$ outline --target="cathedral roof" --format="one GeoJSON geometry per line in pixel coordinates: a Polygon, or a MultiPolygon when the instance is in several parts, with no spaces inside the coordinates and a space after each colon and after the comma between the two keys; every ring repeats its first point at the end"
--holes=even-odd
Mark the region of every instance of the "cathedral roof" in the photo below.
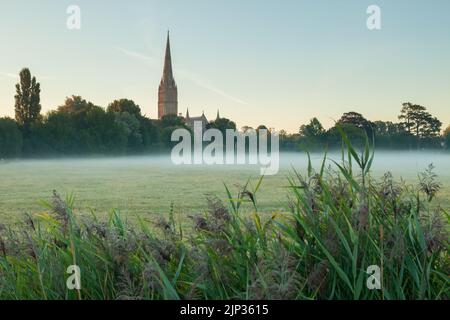
{"type": "Polygon", "coordinates": [[[207,121],[207,119],[205,115],[203,114],[202,116],[196,117],[189,117],[188,120],[192,122],[195,121],[207,121]]]}

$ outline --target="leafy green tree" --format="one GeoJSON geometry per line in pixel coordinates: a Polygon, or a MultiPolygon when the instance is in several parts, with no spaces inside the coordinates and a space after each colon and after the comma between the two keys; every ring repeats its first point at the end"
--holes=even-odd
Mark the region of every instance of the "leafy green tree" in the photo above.
{"type": "Polygon", "coordinates": [[[355,112],[347,112],[349,113],[344,113],[343,115],[338,122],[340,124],[348,124],[353,125],[358,128],[363,129],[367,134],[370,138],[373,134],[373,123],[366,119],[362,114],[355,112]]]}
{"type": "Polygon", "coordinates": [[[123,122],[117,122],[115,113],[108,113],[102,108],[91,103],[78,96],[73,96],[66,99],[65,104],[61,106],[55,111],[49,113],[45,120],[45,127],[42,134],[42,138],[46,145],[52,146],[56,154],[66,155],[89,154],[125,154],[128,148],[128,138],[130,133],[127,129],[123,122]]]}
{"type": "Polygon", "coordinates": [[[376,136],[383,136],[387,135],[387,136],[405,132],[403,126],[397,123],[394,123],[390,121],[374,121],[373,126],[374,132],[376,136]]]}
{"type": "Polygon", "coordinates": [[[128,139],[128,150],[132,152],[136,152],[142,149],[143,142],[143,138],[140,129],[140,122],[136,116],[127,112],[115,112],[115,123],[121,126],[126,135],[128,139]]]}
{"type": "Polygon", "coordinates": [[[374,133],[375,137],[375,143],[378,148],[393,149],[404,149],[411,148],[415,141],[415,137],[407,131],[403,125],[399,123],[395,123],[388,121],[387,122],[381,121],[375,121],[373,124],[374,133]]]}
{"type": "Polygon", "coordinates": [[[352,124],[344,123],[338,123],[337,126],[331,128],[327,133],[327,142],[330,147],[339,148],[342,146],[342,136],[338,126],[344,131],[351,142],[355,146],[359,148],[365,145],[367,134],[364,129],[352,124]]]}
{"type": "Polygon", "coordinates": [[[72,95],[71,97],[67,97],[63,105],[62,105],[57,108],[58,112],[63,113],[74,114],[72,115],[85,113],[95,108],[96,107],[93,103],[89,102],[88,102],[80,96],[78,96],[72,95]]]}
{"type": "Polygon", "coordinates": [[[283,129],[279,131],[280,142],[281,142],[285,139],[287,138],[288,134],[286,130],[283,129]]]}
{"type": "Polygon", "coordinates": [[[162,128],[173,127],[179,127],[186,128],[184,118],[180,117],[176,115],[164,115],[160,121],[160,124],[162,128]]]}
{"type": "Polygon", "coordinates": [[[310,123],[306,125],[302,125],[299,130],[299,132],[302,137],[315,138],[322,138],[325,133],[325,128],[324,130],[323,126],[319,120],[315,117],[314,118],[310,120],[310,123]]]}
{"type": "Polygon", "coordinates": [[[280,136],[280,149],[285,151],[289,151],[298,150],[299,146],[299,143],[302,138],[299,133],[291,134],[287,133],[285,130],[281,130],[279,134],[280,136]]]}
{"type": "Polygon", "coordinates": [[[444,132],[443,137],[444,137],[444,141],[447,148],[448,149],[450,149],[450,126],[448,126],[444,132]]]}
{"type": "Polygon", "coordinates": [[[141,110],[139,106],[135,104],[135,102],[131,100],[125,99],[119,99],[121,100],[116,100],[111,103],[107,108],[108,113],[109,112],[113,112],[118,113],[126,112],[136,117],[137,118],[141,117],[141,110]]]}
{"type": "Polygon", "coordinates": [[[153,151],[157,150],[160,146],[160,131],[153,120],[144,117],[139,118],[140,124],[140,130],[142,137],[143,151],[153,151]]]}
{"type": "Polygon", "coordinates": [[[224,118],[219,118],[214,121],[213,121],[208,124],[208,128],[212,128],[217,129],[222,132],[225,138],[226,130],[229,129],[236,130],[236,126],[235,122],[231,121],[230,119],[224,118]]]}
{"type": "Polygon", "coordinates": [[[300,149],[305,150],[310,150],[319,149],[324,147],[326,142],[326,132],[322,124],[317,118],[312,118],[309,123],[301,126],[299,130],[299,145],[300,149]]]}
{"type": "Polygon", "coordinates": [[[15,107],[15,117],[18,124],[22,126],[27,130],[31,124],[41,119],[40,112],[41,112],[40,95],[40,84],[36,80],[36,78],[31,76],[30,69],[25,68],[20,71],[20,83],[16,84],[15,107]]]}
{"type": "Polygon", "coordinates": [[[178,145],[178,141],[175,141],[175,142],[171,140],[172,134],[175,130],[180,129],[186,129],[185,127],[175,126],[168,126],[170,127],[166,127],[162,128],[160,135],[161,143],[163,148],[169,149],[173,148],[177,143],[178,145]]]}
{"type": "Polygon", "coordinates": [[[186,125],[184,118],[176,115],[164,115],[159,122],[159,126],[160,134],[159,133],[160,140],[160,144],[162,148],[169,149],[176,145],[177,142],[171,142],[171,136],[173,132],[177,129],[181,129],[181,128],[190,130],[186,125]]]}
{"type": "Polygon", "coordinates": [[[256,131],[262,130],[266,130],[269,131],[269,130],[266,125],[259,125],[256,129],[256,131]]]}
{"type": "Polygon", "coordinates": [[[12,119],[8,118],[0,118],[0,159],[6,158],[10,158],[19,157],[22,151],[23,139],[22,134],[18,127],[16,122],[12,119]]]}
{"type": "Polygon", "coordinates": [[[207,129],[217,129],[222,133],[223,139],[222,143],[223,143],[224,149],[225,151],[226,135],[226,130],[230,129],[232,130],[236,130],[236,126],[235,122],[231,121],[230,119],[224,118],[217,118],[217,119],[207,124],[207,129]]]}

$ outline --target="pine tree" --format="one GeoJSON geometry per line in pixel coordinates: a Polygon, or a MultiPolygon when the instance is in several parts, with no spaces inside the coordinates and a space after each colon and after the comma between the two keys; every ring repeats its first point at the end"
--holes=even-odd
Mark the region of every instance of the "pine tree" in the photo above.
{"type": "Polygon", "coordinates": [[[403,121],[401,124],[410,134],[416,137],[417,141],[417,147],[420,148],[421,144],[421,140],[425,138],[430,138],[437,137],[440,135],[442,124],[438,119],[430,114],[424,106],[418,105],[410,103],[404,103],[401,112],[400,116],[398,118],[403,121]]]}

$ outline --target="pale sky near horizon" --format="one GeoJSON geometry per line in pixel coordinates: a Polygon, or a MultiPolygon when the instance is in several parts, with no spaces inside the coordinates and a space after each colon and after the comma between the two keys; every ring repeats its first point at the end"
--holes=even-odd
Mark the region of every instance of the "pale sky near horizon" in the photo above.
{"type": "Polygon", "coordinates": [[[179,111],[184,114],[188,107],[191,115],[200,115],[204,109],[207,118],[214,118],[219,108],[222,116],[235,120],[239,127],[263,125],[293,132],[316,115],[327,128],[346,111],[358,111],[371,120],[387,120],[396,121],[402,102],[411,102],[424,105],[448,127],[450,120],[450,0],[340,0],[279,0],[258,1],[254,0],[175,0],[169,1],[43,0],[37,1],[15,0],[0,0],[0,116],[13,116],[15,85],[20,68],[29,67],[40,83],[43,111],[54,109],[64,102],[65,97],[75,94],[104,107],[114,99],[129,98],[139,104],[144,114],[152,118],[157,117],[157,91],[162,72],[166,32],[170,28],[174,73],[179,91],[179,111]],[[382,30],[372,32],[366,28],[367,7],[374,3],[381,8],[382,30]],[[78,5],[81,9],[81,30],[67,30],[68,5],[78,5]]]}

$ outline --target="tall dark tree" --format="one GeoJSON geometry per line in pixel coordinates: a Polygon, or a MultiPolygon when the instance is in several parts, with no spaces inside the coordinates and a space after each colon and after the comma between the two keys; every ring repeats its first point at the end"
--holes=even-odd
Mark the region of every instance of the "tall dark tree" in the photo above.
{"type": "Polygon", "coordinates": [[[160,131],[156,125],[155,126],[155,121],[145,117],[142,117],[138,120],[140,120],[140,130],[142,137],[143,141],[143,145],[144,151],[148,151],[155,150],[160,142],[160,131]]]}
{"type": "Polygon", "coordinates": [[[253,130],[253,128],[249,126],[245,125],[247,126],[243,126],[241,129],[241,131],[245,133],[250,130],[253,130]]]}
{"type": "Polygon", "coordinates": [[[40,111],[41,113],[40,94],[40,84],[36,80],[36,78],[31,76],[30,70],[24,67],[19,74],[20,78],[20,83],[16,84],[15,107],[15,117],[18,124],[23,126],[27,131],[31,124],[40,120],[41,118],[40,111]]]}
{"type": "Polygon", "coordinates": [[[170,115],[170,114],[162,117],[160,121],[160,124],[162,128],[173,127],[186,127],[185,122],[183,118],[176,115],[170,115]]]}
{"type": "Polygon", "coordinates": [[[323,147],[325,142],[327,133],[321,123],[317,118],[312,118],[309,123],[301,126],[299,130],[299,145],[301,149],[311,150],[323,147]]]}
{"type": "Polygon", "coordinates": [[[270,133],[269,127],[268,129],[266,125],[260,125],[256,128],[256,132],[260,133],[258,132],[261,130],[266,130],[270,133]]]}
{"type": "Polygon", "coordinates": [[[402,124],[405,129],[411,134],[415,136],[417,140],[417,147],[420,147],[422,139],[427,138],[435,138],[439,136],[441,131],[442,122],[428,112],[426,108],[420,105],[416,105],[408,102],[403,104],[399,118],[401,120],[403,120],[402,124]]]}
{"type": "Polygon", "coordinates": [[[366,143],[367,133],[364,129],[356,126],[356,125],[348,123],[338,123],[337,125],[331,128],[327,132],[327,145],[332,148],[342,148],[342,136],[341,131],[344,131],[351,142],[355,146],[359,148],[362,147],[366,143]]]}
{"type": "Polygon", "coordinates": [[[73,115],[86,113],[86,112],[95,108],[96,106],[92,103],[87,101],[80,96],[78,96],[72,95],[71,97],[67,97],[63,105],[59,106],[57,110],[61,113],[66,113],[71,114],[73,115]]]}
{"type": "Polygon", "coordinates": [[[402,124],[398,123],[394,123],[390,121],[374,121],[374,134],[375,138],[376,146],[380,148],[393,149],[403,149],[412,147],[415,143],[416,140],[414,136],[408,132],[402,124]]]}
{"type": "Polygon", "coordinates": [[[313,137],[318,138],[322,137],[325,133],[325,130],[323,126],[319,120],[315,117],[314,118],[310,120],[310,123],[306,125],[302,125],[299,130],[300,135],[303,137],[307,137],[311,138],[313,137]]]}
{"type": "Polygon", "coordinates": [[[17,157],[21,155],[22,148],[23,142],[22,133],[19,129],[16,122],[12,119],[8,118],[0,118],[0,159],[17,157]]]}
{"type": "Polygon", "coordinates": [[[107,108],[108,113],[109,112],[113,112],[118,113],[126,112],[137,117],[138,119],[141,115],[141,110],[139,106],[135,104],[135,102],[131,100],[125,99],[119,99],[121,100],[116,100],[111,103],[107,108]]]}
{"type": "Polygon", "coordinates": [[[353,125],[358,128],[362,129],[367,133],[369,137],[373,135],[373,128],[374,124],[365,118],[362,114],[355,112],[347,112],[349,113],[344,113],[340,120],[339,119],[338,123],[343,124],[348,124],[353,125]]]}
{"type": "Polygon", "coordinates": [[[138,118],[134,115],[127,112],[114,112],[116,124],[122,128],[126,135],[128,139],[128,150],[132,152],[138,152],[142,147],[143,143],[143,139],[142,134],[140,128],[141,124],[138,118]]]}
{"type": "Polygon", "coordinates": [[[228,129],[236,130],[236,126],[235,122],[231,121],[230,119],[224,118],[219,118],[214,121],[213,121],[208,124],[208,128],[212,128],[220,130],[225,137],[226,131],[228,129]]]}
{"type": "Polygon", "coordinates": [[[374,132],[376,136],[390,136],[402,133],[406,132],[403,126],[397,123],[394,123],[390,121],[375,121],[373,124],[374,132]]]}
{"type": "Polygon", "coordinates": [[[450,126],[448,126],[444,132],[443,137],[444,137],[444,141],[447,149],[450,149],[450,126]]]}
{"type": "Polygon", "coordinates": [[[403,103],[402,106],[401,113],[398,118],[402,121],[401,123],[404,127],[409,133],[418,135],[419,127],[424,115],[426,112],[426,108],[422,106],[413,104],[409,102],[407,103],[403,103]]]}

